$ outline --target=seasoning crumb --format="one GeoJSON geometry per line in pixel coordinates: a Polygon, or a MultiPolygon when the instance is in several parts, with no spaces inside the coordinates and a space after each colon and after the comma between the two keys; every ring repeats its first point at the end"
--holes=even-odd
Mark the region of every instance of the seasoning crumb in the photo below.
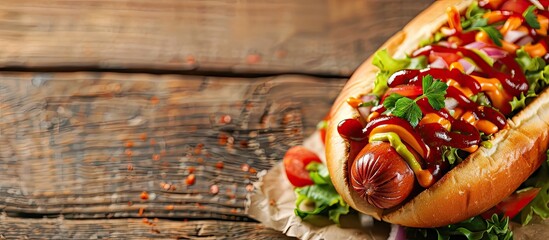
{"type": "Polygon", "coordinates": [[[153,154],[152,157],[153,160],[156,161],[160,160],[160,155],[158,154],[153,154]]]}
{"type": "Polygon", "coordinates": [[[246,187],[246,189],[248,192],[252,192],[254,190],[254,186],[252,184],[248,184],[246,187]]]}
{"type": "Polygon", "coordinates": [[[153,95],[150,99],[152,105],[157,105],[160,101],[158,97],[154,96],[153,95]]]}
{"type": "Polygon", "coordinates": [[[259,54],[255,53],[251,54],[249,54],[246,58],[246,62],[249,64],[256,64],[260,62],[261,60],[261,56],[259,54]]]}
{"type": "Polygon", "coordinates": [[[194,174],[189,174],[187,177],[185,183],[186,181],[186,184],[190,186],[190,185],[194,185],[195,181],[196,181],[195,176],[194,174]]]}
{"type": "Polygon", "coordinates": [[[222,161],[218,161],[215,166],[217,169],[223,169],[224,167],[224,163],[222,161]]]}
{"type": "Polygon", "coordinates": [[[126,140],[125,147],[128,148],[132,148],[134,145],[133,141],[129,140],[127,142],[126,140]]]}
{"type": "Polygon", "coordinates": [[[174,205],[169,205],[165,207],[166,210],[171,211],[175,209],[174,205]]]}
{"type": "Polygon", "coordinates": [[[216,194],[219,192],[219,187],[216,185],[211,185],[210,188],[210,193],[215,195],[216,194]]]}
{"type": "Polygon", "coordinates": [[[220,123],[224,124],[228,124],[231,123],[232,119],[230,115],[224,115],[220,117],[220,123]]]}
{"type": "Polygon", "coordinates": [[[148,200],[149,198],[149,194],[145,191],[144,191],[140,194],[140,198],[143,200],[148,200]]]}
{"type": "Polygon", "coordinates": [[[189,174],[193,174],[195,171],[196,170],[195,167],[191,166],[189,167],[188,168],[188,172],[189,174]]]}
{"type": "Polygon", "coordinates": [[[146,141],[147,139],[147,134],[146,133],[142,133],[141,135],[140,133],[140,138],[142,141],[146,141]]]}
{"type": "Polygon", "coordinates": [[[134,154],[133,153],[130,149],[126,149],[125,152],[126,155],[130,157],[134,154]]]}
{"type": "Polygon", "coordinates": [[[134,168],[132,164],[131,163],[127,165],[127,170],[129,171],[133,171],[134,168]]]}
{"type": "Polygon", "coordinates": [[[241,166],[241,170],[245,172],[249,171],[250,168],[249,164],[242,164],[241,166]]]}

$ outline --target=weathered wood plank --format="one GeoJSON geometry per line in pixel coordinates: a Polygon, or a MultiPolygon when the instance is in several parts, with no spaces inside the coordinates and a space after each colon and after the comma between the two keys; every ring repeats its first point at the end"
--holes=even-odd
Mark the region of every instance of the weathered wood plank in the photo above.
{"type": "Polygon", "coordinates": [[[66,67],[89,68],[223,71],[246,73],[256,72],[269,73],[309,73],[347,76],[390,36],[429,4],[433,0],[346,0],[282,0],[278,1],[262,0],[181,1],[177,0],[81,0],[77,1],[55,0],[5,0],[0,2],[0,67],[66,67]]]}
{"type": "Polygon", "coordinates": [[[283,235],[282,233],[267,228],[258,223],[244,222],[212,221],[180,221],[148,218],[140,219],[78,220],[68,220],[59,218],[53,219],[37,219],[15,218],[3,216],[0,219],[0,239],[293,239],[283,235]]]}
{"type": "Polygon", "coordinates": [[[192,76],[101,73],[0,73],[0,198],[0,209],[11,215],[62,215],[66,218],[117,218],[128,217],[207,218],[229,220],[247,220],[244,209],[247,194],[254,189],[250,183],[256,180],[258,171],[267,169],[280,158],[289,146],[297,144],[314,130],[316,124],[327,112],[346,79],[321,79],[294,75],[253,79],[192,76]],[[192,174],[196,181],[190,185],[186,178],[192,174]]]}

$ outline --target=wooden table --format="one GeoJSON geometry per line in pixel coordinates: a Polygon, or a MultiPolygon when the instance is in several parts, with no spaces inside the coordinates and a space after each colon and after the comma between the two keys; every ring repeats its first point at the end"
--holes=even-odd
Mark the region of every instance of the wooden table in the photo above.
{"type": "Polygon", "coordinates": [[[281,233],[269,229],[247,217],[244,211],[247,195],[254,191],[251,183],[258,180],[257,173],[268,169],[279,160],[287,148],[297,144],[314,131],[316,123],[323,118],[340,89],[356,67],[391,35],[431,2],[427,0],[303,0],[297,1],[235,0],[208,1],[198,0],[5,0],[0,3],[0,176],[0,238],[95,239],[156,238],[199,239],[226,238],[232,239],[285,238],[281,233]]]}

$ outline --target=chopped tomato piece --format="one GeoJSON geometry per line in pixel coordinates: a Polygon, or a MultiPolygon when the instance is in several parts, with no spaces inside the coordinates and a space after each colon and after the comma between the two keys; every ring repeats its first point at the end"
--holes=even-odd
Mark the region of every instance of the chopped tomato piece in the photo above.
{"type": "Polygon", "coordinates": [[[306,169],[307,165],[312,162],[317,162],[321,163],[320,158],[313,152],[309,150],[302,146],[294,146],[287,151],[283,159],[284,168],[288,179],[293,186],[297,187],[301,187],[314,184],[310,177],[309,173],[306,169]]]}
{"type": "Polygon", "coordinates": [[[508,11],[512,11],[516,13],[521,14],[531,5],[529,1],[525,0],[510,0],[508,1],[507,1],[502,5],[501,10],[508,11]]]}
{"type": "Polygon", "coordinates": [[[388,89],[384,95],[383,98],[384,99],[393,93],[396,93],[403,96],[408,97],[416,97],[422,94],[423,93],[422,86],[410,85],[404,84],[406,85],[401,85],[391,88],[388,89]]]}
{"type": "Polygon", "coordinates": [[[434,62],[437,58],[441,58],[445,61],[447,65],[449,65],[453,63],[458,61],[461,57],[458,54],[454,53],[446,53],[436,52],[432,52],[429,57],[429,61],[430,63],[434,62]]]}
{"type": "Polygon", "coordinates": [[[531,188],[526,190],[522,190],[514,193],[508,197],[491,209],[482,214],[482,218],[489,219],[494,213],[498,214],[502,214],[509,217],[509,218],[513,218],[536,197],[540,190],[540,188],[531,188]]]}

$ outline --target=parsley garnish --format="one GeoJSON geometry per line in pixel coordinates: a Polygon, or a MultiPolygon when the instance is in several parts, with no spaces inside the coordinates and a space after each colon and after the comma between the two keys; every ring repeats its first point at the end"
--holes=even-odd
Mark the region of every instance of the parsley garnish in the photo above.
{"type": "Polygon", "coordinates": [[[446,90],[448,87],[445,83],[439,80],[435,81],[431,75],[426,75],[422,80],[423,94],[412,100],[399,94],[394,93],[390,95],[384,100],[383,105],[386,109],[386,114],[391,114],[395,116],[403,118],[410,122],[411,125],[415,127],[419,122],[422,116],[422,112],[417,103],[420,99],[427,98],[428,102],[435,110],[439,110],[445,106],[444,99],[445,101],[446,90]]]}
{"type": "Polygon", "coordinates": [[[525,20],[532,28],[536,29],[540,29],[540,24],[537,19],[537,17],[534,12],[534,11],[536,8],[535,6],[531,6],[527,8],[523,14],[523,16],[525,20]]]}
{"type": "Polygon", "coordinates": [[[502,46],[501,39],[503,39],[503,37],[501,33],[495,27],[491,26],[483,26],[485,27],[480,27],[479,29],[487,33],[490,38],[494,44],[500,47],[502,46]]]}

